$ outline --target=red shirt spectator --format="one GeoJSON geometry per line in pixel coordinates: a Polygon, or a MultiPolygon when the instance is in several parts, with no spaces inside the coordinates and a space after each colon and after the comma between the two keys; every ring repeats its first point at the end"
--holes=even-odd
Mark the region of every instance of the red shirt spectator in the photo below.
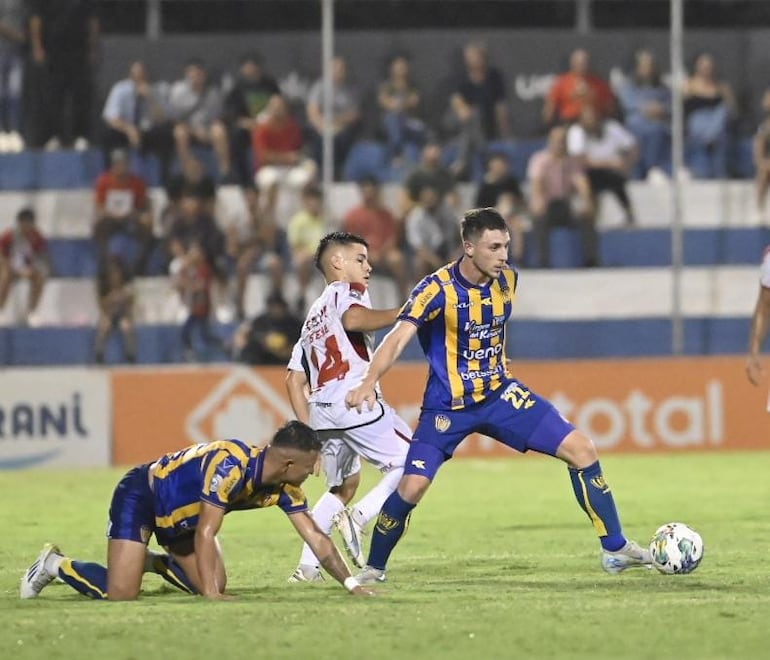
{"type": "Polygon", "coordinates": [[[543,112],[544,119],[547,125],[558,121],[571,122],[578,119],[584,107],[588,105],[593,106],[601,117],[607,117],[614,114],[615,106],[615,100],[610,87],[606,81],[590,72],[590,61],[588,53],[583,50],[577,50],[572,53],[569,71],[557,77],[549,92],[543,112]]]}
{"type": "Polygon", "coordinates": [[[13,228],[6,231],[0,236],[0,252],[10,263],[14,271],[33,266],[47,254],[47,244],[45,239],[35,227],[30,227],[22,231],[17,228],[13,228]]]}
{"type": "Polygon", "coordinates": [[[128,172],[118,175],[109,170],[102,173],[97,180],[95,186],[96,205],[100,213],[112,217],[125,217],[135,212],[144,210],[147,205],[147,189],[146,184],[140,177],[128,172]]]}
{"type": "Polygon", "coordinates": [[[283,161],[277,154],[298,154],[302,147],[302,133],[300,125],[293,117],[287,115],[279,119],[275,118],[259,122],[253,132],[253,141],[255,161],[258,167],[265,165],[295,165],[297,159],[283,161]]]}

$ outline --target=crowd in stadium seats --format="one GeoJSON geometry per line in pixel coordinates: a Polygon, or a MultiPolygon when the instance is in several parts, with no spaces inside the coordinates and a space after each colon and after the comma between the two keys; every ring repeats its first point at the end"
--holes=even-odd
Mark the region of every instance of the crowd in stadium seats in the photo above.
{"type": "MultiPolygon", "coordinates": [[[[99,126],[90,126],[94,95],[92,64],[99,55],[99,22],[89,1],[31,2],[25,15],[22,2],[2,2],[0,18],[0,152],[19,152],[25,144],[50,151],[100,145],[106,167],[94,182],[93,237],[97,267],[98,329],[93,358],[103,362],[105,342],[114,329],[123,333],[126,361],[136,360],[133,278],[165,274],[181,300],[180,341],[186,359],[198,359],[196,346],[209,345],[253,361],[285,358],[285,342],[266,332],[269,318],[289,330],[306,307],[314,278],[313,254],[322,234],[338,226],[363,235],[370,241],[370,258],[378,273],[390,275],[402,300],[414,282],[459,253],[457,182],[476,184],[475,204],[499,208],[512,230],[511,259],[521,265],[527,236],[535,247],[534,266],[551,267],[551,230],[569,226],[580,233],[583,267],[601,266],[596,220],[603,192],[616,196],[628,225],[635,223],[635,210],[625,188],[630,178],[661,182],[671,175],[670,89],[662,81],[652,52],[639,50],[634,71],[617,90],[591,70],[590,54],[581,48],[570,55],[568,70],[557,76],[544,104],[542,136],[512,136],[505,82],[481,43],[467,43],[463,49],[464,63],[441,118],[426,117],[421,91],[411,79],[409,58],[397,53],[370,104],[349,78],[344,57],[333,58],[331,116],[326,117],[323,81],[317,80],[302,103],[285,96],[257,53],[244,54],[228,85],[221,84],[202,59],[189,60],[176,81],[153,81],[145,61],[129,62],[126,77],[113,83],[101,108],[99,126]],[[358,182],[360,201],[331,218],[319,180],[325,129],[333,131],[335,179],[358,182]],[[249,322],[248,283],[253,272],[265,273],[268,286],[261,293],[268,315],[249,322]],[[208,320],[218,308],[244,322],[233,339],[219,336],[208,320]],[[226,189],[241,197],[242,219],[224,217],[217,202],[226,189]],[[399,201],[391,208],[380,198],[381,183],[400,183],[399,201]],[[375,139],[364,133],[366,108],[377,108],[375,139]],[[159,183],[165,192],[162,207],[153,206],[149,190],[159,183]],[[297,284],[296,296],[285,291],[285,272],[291,271],[297,284]],[[22,69],[26,92],[22,108],[22,69]]],[[[692,178],[726,178],[731,122],[737,111],[733,92],[709,54],[701,54],[685,84],[686,162],[692,178]]],[[[23,208],[0,242],[0,307],[15,279],[31,281],[28,309],[22,320],[32,325],[49,268],[42,262],[45,240],[34,228],[34,212],[23,208]]],[[[757,209],[762,212],[770,177],[770,119],[761,125],[753,148],[757,175],[757,209]]]]}

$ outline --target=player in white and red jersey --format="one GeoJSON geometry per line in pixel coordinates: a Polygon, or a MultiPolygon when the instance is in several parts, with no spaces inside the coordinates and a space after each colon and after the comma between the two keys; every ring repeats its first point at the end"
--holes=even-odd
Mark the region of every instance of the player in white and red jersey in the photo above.
{"type": "MultiPolygon", "coordinates": [[[[760,358],[760,352],[767,336],[770,325],[770,246],[767,246],[764,251],[763,260],[760,268],[759,289],[751,325],[747,363],[747,376],[752,384],[759,385],[764,371],[760,358]]],[[[768,402],[768,409],[770,412],[770,396],[768,402]]]]}
{"type": "MultiPolygon", "coordinates": [[[[368,365],[373,346],[373,331],[388,327],[394,323],[399,309],[372,310],[368,290],[368,282],[372,268],[368,261],[367,243],[363,238],[347,232],[334,232],[325,236],[317,248],[315,263],[326,279],[327,287],[311,306],[288,366],[287,389],[296,417],[316,430],[324,443],[321,453],[321,460],[329,489],[314,506],[312,514],[320,528],[328,534],[336,524],[352,559],[359,567],[365,563],[361,542],[361,530],[378,512],[383,502],[396,487],[402,473],[412,431],[384,400],[378,386],[376,406],[364,416],[348,409],[344,402],[347,391],[361,380],[368,365]],[[350,509],[346,508],[356,492],[361,468],[360,457],[384,473],[380,482],[350,509]]],[[[312,581],[321,579],[318,559],[305,543],[299,565],[289,581],[312,581]]]]}

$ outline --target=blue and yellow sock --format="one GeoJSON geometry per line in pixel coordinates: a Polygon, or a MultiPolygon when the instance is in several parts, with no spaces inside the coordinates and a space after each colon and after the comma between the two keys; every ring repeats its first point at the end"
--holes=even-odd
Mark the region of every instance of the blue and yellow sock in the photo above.
{"type": "Polygon", "coordinates": [[[80,593],[94,599],[107,599],[107,568],[95,563],[77,561],[67,558],[62,558],[58,573],[58,577],[80,593]]]}
{"type": "Polygon", "coordinates": [[[590,519],[599,537],[603,549],[610,551],[620,550],[626,544],[626,539],[622,533],[622,529],[612,493],[604,478],[599,460],[587,467],[580,469],[570,468],[569,472],[574,493],[579,504],[590,519]]]}
{"type": "Polygon", "coordinates": [[[175,587],[190,594],[198,594],[197,590],[190,581],[180,566],[174,561],[172,557],[166,554],[153,553],[150,553],[150,571],[163,577],[162,578],[175,587]]]}
{"type": "Polygon", "coordinates": [[[390,555],[408,526],[409,515],[416,505],[403,500],[395,490],[384,503],[377,519],[372,536],[372,540],[367,563],[371,567],[384,570],[390,555]]]}

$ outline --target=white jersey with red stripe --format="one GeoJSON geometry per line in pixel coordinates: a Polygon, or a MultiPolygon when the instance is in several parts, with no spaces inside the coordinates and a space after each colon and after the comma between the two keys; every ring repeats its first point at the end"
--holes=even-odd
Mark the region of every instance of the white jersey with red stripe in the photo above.
{"type": "Polygon", "coordinates": [[[368,292],[364,285],[337,281],[330,283],[311,307],[304,323],[300,338],[294,347],[288,370],[305,372],[310,390],[309,398],[310,426],[318,431],[325,444],[322,454],[329,454],[329,460],[323,460],[330,486],[340,484],[341,480],[361,469],[356,456],[360,456],[384,472],[403,467],[411,432],[408,426],[382,398],[378,387],[378,400],[371,411],[366,407],[359,413],[356,409],[349,410],[344,402],[347,392],[359,384],[369,364],[373,347],[372,333],[351,332],[344,329],[342,315],[353,306],[372,308],[368,292]]]}

